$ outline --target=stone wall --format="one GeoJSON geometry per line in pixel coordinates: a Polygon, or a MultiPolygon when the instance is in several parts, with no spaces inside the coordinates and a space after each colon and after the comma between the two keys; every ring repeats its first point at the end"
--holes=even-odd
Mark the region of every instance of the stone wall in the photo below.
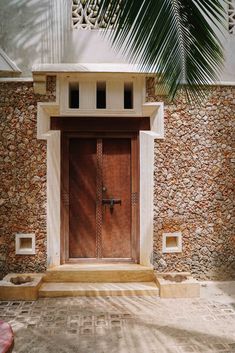
{"type": "MultiPolygon", "coordinates": [[[[198,278],[217,278],[222,279],[235,277],[235,252],[234,175],[235,156],[232,156],[232,143],[234,134],[233,125],[235,110],[235,87],[215,87],[208,90],[207,98],[198,105],[194,106],[189,104],[181,97],[173,103],[165,105],[165,140],[155,140],[155,183],[154,214],[154,264],[157,271],[190,271],[198,278]],[[162,254],[162,233],[181,230],[183,237],[183,253],[162,254]]],[[[34,95],[32,83],[0,83],[0,118],[1,148],[0,161],[2,189],[0,199],[0,277],[7,272],[42,271],[46,270],[46,141],[36,140],[36,129],[37,101],[55,101],[55,78],[49,78],[47,94],[43,96],[34,95]],[[15,233],[36,233],[36,255],[15,255],[15,233]]],[[[148,79],[147,100],[152,101],[163,99],[155,96],[153,81],[148,79]]]]}
{"type": "MultiPolygon", "coordinates": [[[[234,195],[234,170],[235,162],[234,147],[235,87],[214,87],[207,90],[207,98],[197,105],[188,104],[182,97],[177,99],[173,104],[165,103],[165,140],[156,140],[155,147],[155,167],[154,226],[154,264],[157,271],[191,271],[195,277],[201,278],[222,279],[235,278],[235,228],[234,195]],[[183,249],[182,253],[162,254],[162,233],[175,231],[182,231],[183,249]]],[[[147,99],[151,101],[160,100],[155,96],[153,82],[150,78],[148,82],[147,99]]]]}
{"type": "Polygon", "coordinates": [[[46,141],[37,140],[36,135],[37,101],[55,101],[55,77],[48,78],[47,89],[47,94],[44,96],[38,96],[33,93],[33,83],[22,83],[18,82],[10,83],[0,83],[0,151],[1,185],[0,208],[0,276],[2,277],[6,272],[41,271],[45,270],[46,266],[46,141]],[[36,237],[36,255],[15,255],[15,233],[35,233],[36,237]]]}

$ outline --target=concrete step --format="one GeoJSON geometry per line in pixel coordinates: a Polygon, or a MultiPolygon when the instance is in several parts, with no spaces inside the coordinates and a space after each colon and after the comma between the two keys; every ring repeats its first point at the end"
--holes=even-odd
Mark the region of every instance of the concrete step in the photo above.
{"type": "Polygon", "coordinates": [[[119,283],[73,283],[66,282],[62,283],[43,283],[39,291],[39,297],[64,297],[87,296],[119,296],[144,295],[159,296],[159,290],[155,282],[141,282],[119,283]]]}
{"type": "Polygon", "coordinates": [[[48,269],[44,277],[44,282],[70,282],[107,283],[114,282],[112,283],[135,282],[150,282],[155,280],[153,269],[154,268],[135,264],[120,264],[115,264],[67,264],[63,265],[50,269],[48,269]]]}

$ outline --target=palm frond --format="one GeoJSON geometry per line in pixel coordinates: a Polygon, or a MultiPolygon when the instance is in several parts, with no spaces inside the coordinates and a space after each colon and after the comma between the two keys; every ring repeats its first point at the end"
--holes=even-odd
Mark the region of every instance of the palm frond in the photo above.
{"type": "Polygon", "coordinates": [[[183,87],[190,97],[201,95],[203,85],[212,83],[217,80],[223,64],[223,47],[216,33],[216,27],[221,29],[225,16],[225,12],[220,0],[100,0],[100,17],[105,16],[110,23],[118,9],[118,14],[112,31],[108,31],[114,44],[117,48],[122,49],[127,53],[127,58],[132,62],[138,62],[141,70],[156,73],[160,82],[169,92],[170,98],[174,97],[179,87],[183,87]]]}

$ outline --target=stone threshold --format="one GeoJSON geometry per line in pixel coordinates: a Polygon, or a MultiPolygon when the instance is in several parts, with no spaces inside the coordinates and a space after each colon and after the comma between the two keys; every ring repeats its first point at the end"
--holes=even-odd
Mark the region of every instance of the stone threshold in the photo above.
{"type": "Polygon", "coordinates": [[[120,283],[125,282],[148,282],[155,281],[154,271],[152,267],[144,266],[136,264],[124,263],[109,264],[107,263],[92,263],[86,264],[67,264],[52,268],[47,270],[44,277],[44,282],[100,282],[104,283],[109,282],[116,282],[120,283]]]}

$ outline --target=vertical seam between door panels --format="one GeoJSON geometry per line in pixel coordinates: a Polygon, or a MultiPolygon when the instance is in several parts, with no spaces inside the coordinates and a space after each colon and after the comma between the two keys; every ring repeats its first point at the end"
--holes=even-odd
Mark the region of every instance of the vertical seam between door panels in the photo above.
{"type": "Polygon", "coordinates": [[[96,257],[98,258],[102,258],[102,206],[102,168],[103,148],[102,139],[97,139],[97,170],[96,189],[97,187],[96,194],[96,257]]]}

